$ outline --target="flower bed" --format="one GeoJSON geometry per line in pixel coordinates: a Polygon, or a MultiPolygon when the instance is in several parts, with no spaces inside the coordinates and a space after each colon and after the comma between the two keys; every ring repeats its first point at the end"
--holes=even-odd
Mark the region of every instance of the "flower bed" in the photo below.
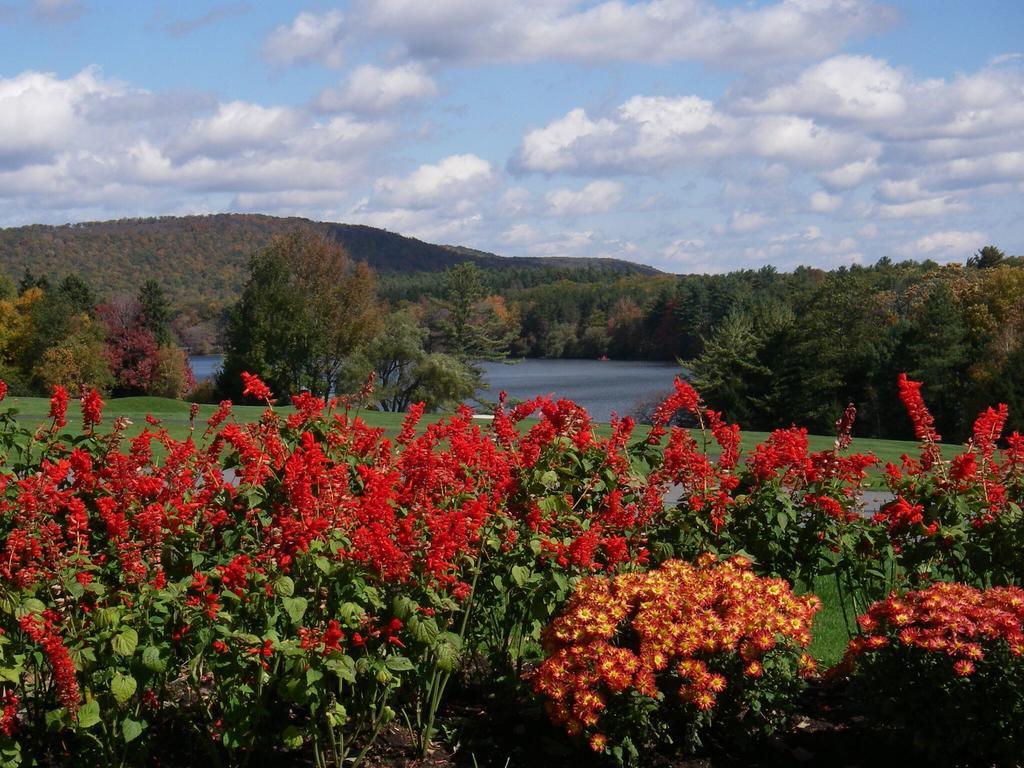
{"type": "Polygon", "coordinates": [[[926,589],[892,597],[874,604],[859,621],[864,634],[852,640],[840,671],[853,675],[856,700],[864,716],[893,739],[912,742],[925,757],[937,764],[1018,764],[1024,739],[1024,588],[1002,587],[980,590],[961,584],[937,583],[926,589]]]}
{"type": "Polygon", "coordinates": [[[914,381],[899,382],[923,444],[921,456],[887,472],[899,499],[872,519],[860,515],[859,494],[874,457],[848,453],[854,413],[846,411],[833,450],[811,453],[801,429],[780,430],[743,458],[738,427],[707,407],[684,381],[657,412],[651,433],[637,437],[628,418],[601,433],[574,403],[539,399],[508,408],[503,400],[485,427],[467,409],[422,428],[422,407],[413,408],[394,440],[355,416],[347,403],[297,394],[287,416],[271,407],[272,393],[255,377],[245,376],[246,393],[268,403],[258,423],[237,423],[228,402],[177,441],[152,417],[139,436],[127,440],[124,421],[102,434],[103,402],[95,391],[82,395],[80,433],[67,432],[69,393],[55,389],[48,422],[29,430],[9,411],[0,415],[0,761],[146,764],[158,752],[166,762],[234,764],[291,751],[318,766],[359,764],[384,730],[402,722],[424,755],[437,735],[437,717],[453,674],[461,668],[470,685],[504,684],[526,697],[522,674],[543,661],[536,683],[562,726],[593,738],[593,745],[623,762],[647,743],[672,742],[688,749],[727,732],[747,738],[782,725],[804,670],[814,601],[795,598],[785,581],[835,581],[841,605],[865,605],[893,590],[951,577],[980,586],[1020,583],[1024,438],[1001,436],[1005,410],[983,413],[963,454],[944,461],[914,381]],[[699,425],[694,431],[667,426],[681,408],[699,425]],[[673,484],[685,490],[680,504],[666,509],[664,495],[673,484]]]}
{"type": "Polygon", "coordinates": [[[696,566],[672,560],[649,572],[584,580],[545,636],[546,659],[533,676],[536,691],[547,698],[551,718],[571,735],[587,737],[592,750],[613,756],[619,762],[634,763],[652,747],[672,743],[690,752],[710,736],[733,741],[769,733],[786,723],[800,688],[800,676],[814,671],[814,663],[805,650],[810,641],[813,616],[820,606],[815,597],[796,597],[784,581],[755,576],[741,558],[718,564],[709,556],[696,566]]]}

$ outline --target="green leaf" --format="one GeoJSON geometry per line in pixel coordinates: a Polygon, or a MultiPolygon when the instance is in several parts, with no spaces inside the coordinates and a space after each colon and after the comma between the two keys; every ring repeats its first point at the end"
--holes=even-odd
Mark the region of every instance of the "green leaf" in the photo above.
{"type": "Polygon", "coordinates": [[[130,627],[126,627],[117,635],[112,639],[111,644],[115,653],[122,656],[129,656],[133,655],[138,645],[138,635],[136,631],[130,627]]]}
{"type": "Polygon", "coordinates": [[[520,565],[512,566],[511,575],[513,581],[517,586],[522,587],[527,581],[530,575],[529,569],[520,565]]]}
{"type": "Polygon", "coordinates": [[[120,608],[116,607],[105,607],[94,612],[94,621],[98,627],[102,628],[115,627],[120,623],[121,613],[120,608]]]}
{"type": "Polygon", "coordinates": [[[418,607],[415,601],[405,596],[397,596],[393,599],[392,606],[392,611],[395,617],[405,622],[416,612],[418,607]]]}
{"type": "Polygon", "coordinates": [[[88,729],[98,724],[101,720],[101,712],[99,703],[94,699],[83,704],[78,711],[78,727],[82,729],[88,729]]]}
{"type": "Polygon", "coordinates": [[[324,666],[329,670],[334,672],[343,682],[356,683],[356,665],[353,659],[348,655],[330,657],[324,662],[324,666]]]}
{"type": "Polygon", "coordinates": [[[788,526],[789,522],[789,517],[784,511],[780,511],[777,515],[777,520],[780,530],[785,531],[788,526]]]}
{"type": "Polygon", "coordinates": [[[552,489],[558,485],[558,474],[552,470],[548,470],[541,475],[540,480],[541,485],[549,490],[552,489]]]}
{"type": "Polygon", "coordinates": [[[303,738],[301,733],[297,727],[293,725],[285,728],[282,734],[282,740],[286,748],[291,749],[297,749],[301,747],[303,743],[303,738]]]}
{"type": "Polygon", "coordinates": [[[410,671],[410,670],[414,669],[412,662],[407,658],[403,656],[392,656],[386,659],[385,664],[389,670],[396,672],[410,671]]]}
{"type": "Polygon", "coordinates": [[[156,672],[163,672],[166,668],[166,661],[161,658],[159,648],[152,646],[147,646],[144,650],[142,656],[142,662],[145,667],[151,671],[156,672]]]}
{"type": "Polygon", "coordinates": [[[438,668],[446,672],[453,672],[458,665],[461,655],[461,639],[451,633],[443,633],[440,637],[440,642],[436,645],[435,650],[438,668]]]}
{"type": "Polygon", "coordinates": [[[141,735],[145,727],[144,723],[127,717],[122,723],[122,732],[125,743],[129,743],[141,735]]]}
{"type": "Polygon", "coordinates": [[[300,625],[303,617],[308,605],[308,599],[301,597],[285,597],[282,601],[285,611],[295,625],[300,625]]]}
{"type": "Polygon", "coordinates": [[[346,626],[352,627],[357,626],[362,620],[364,612],[362,607],[356,603],[352,602],[344,602],[339,606],[338,613],[346,626]]]}
{"type": "Polygon", "coordinates": [[[117,672],[114,676],[110,684],[111,691],[116,701],[122,705],[129,701],[135,693],[137,689],[137,682],[134,677],[117,672]]]}
{"type": "Polygon", "coordinates": [[[37,598],[28,598],[23,600],[16,608],[15,613],[16,618],[20,619],[29,614],[39,614],[46,610],[45,604],[37,598]]]}
{"type": "Polygon", "coordinates": [[[274,583],[274,590],[275,594],[281,597],[293,597],[295,586],[293,579],[289,576],[281,575],[274,583]]]}
{"type": "Polygon", "coordinates": [[[414,639],[420,643],[431,644],[436,640],[439,633],[439,629],[436,622],[432,619],[420,619],[415,617],[407,625],[414,639]]]}
{"type": "Polygon", "coordinates": [[[56,709],[47,711],[44,715],[44,721],[48,730],[53,731],[60,731],[70,723],[70,714],[65,707],[60,707],[56,709]]]}

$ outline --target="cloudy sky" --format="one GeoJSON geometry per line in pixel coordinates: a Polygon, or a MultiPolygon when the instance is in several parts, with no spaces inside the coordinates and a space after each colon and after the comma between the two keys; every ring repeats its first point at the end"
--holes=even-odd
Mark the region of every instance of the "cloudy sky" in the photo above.
{"type": "Polygon", "coordinates": [[[154,215],[232,211],[283,214],[374,225],[435,242],[462,244],[505,254],[615,256],[678,272],[719,271],[741,267],[871,263],[883,256],[960,261],[988,242],[1024,254],[1024,3],[1019,0],[760,0],[353,0],[349,2],[159,2],[99,0],[0,0],[0,226],[154,215]]]}

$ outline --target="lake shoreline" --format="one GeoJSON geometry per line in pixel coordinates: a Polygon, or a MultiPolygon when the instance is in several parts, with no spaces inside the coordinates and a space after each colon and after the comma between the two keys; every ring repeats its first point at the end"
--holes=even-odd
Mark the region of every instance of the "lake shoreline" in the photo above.
{"type": "MultiPolygon", "coordinates": [[[[685,372],[678,364],[669,362],[579,359],[520,358],[498,361],[481,361],[476,364],[483,370],[483,385],[466,404],[483,404],[496,402],[500,392],[505,391],[512,400],[527,400],[539,396],[551,396],[556,399],[569,399],[585,408],[595,421],[608,422],[613,414],[622,416],[634,413],[638,407],[650,404],[671,391],[674,378],[685,372]]],[[[213,379],[220,367],[223,357],[218,354],[189,357],[197,383],[213,379]]]]}

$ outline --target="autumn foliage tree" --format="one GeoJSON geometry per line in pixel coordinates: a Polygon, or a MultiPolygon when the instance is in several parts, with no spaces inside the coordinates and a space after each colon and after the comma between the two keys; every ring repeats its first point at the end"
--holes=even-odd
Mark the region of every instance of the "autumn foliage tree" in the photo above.
{"type": "Polygon", "coordinates": [[[344,361],[375,334],[381,320],[374,273],[364,262],[354,262],[339,244],[317,233],[298,230],[275,238],[268,247],[254,256],[250,263],[250,275],[240,299],[231,312],[227,327],[225,361],[218,385],[224,395],[239,398],[238,384],[241,371],[257,372],[278,393],[293,394],[305,389],[322,396],[336,389],[344,361]]]}
{"type": "Polygon", "coordinates": [[[154,326],[150,305],[146,300],[151,298],[153,285],[150,280],[140,294],[140,300],[124,300],[103,304],[96,310],[106,327],[106,357],[113,380],[113,392],[119,395],[152,395],[179,399],[195,385],[185,352],[170,341],[161,344],[160,338],[170,338],[169,330],[164,333],[160,326],[154,326]]]}

